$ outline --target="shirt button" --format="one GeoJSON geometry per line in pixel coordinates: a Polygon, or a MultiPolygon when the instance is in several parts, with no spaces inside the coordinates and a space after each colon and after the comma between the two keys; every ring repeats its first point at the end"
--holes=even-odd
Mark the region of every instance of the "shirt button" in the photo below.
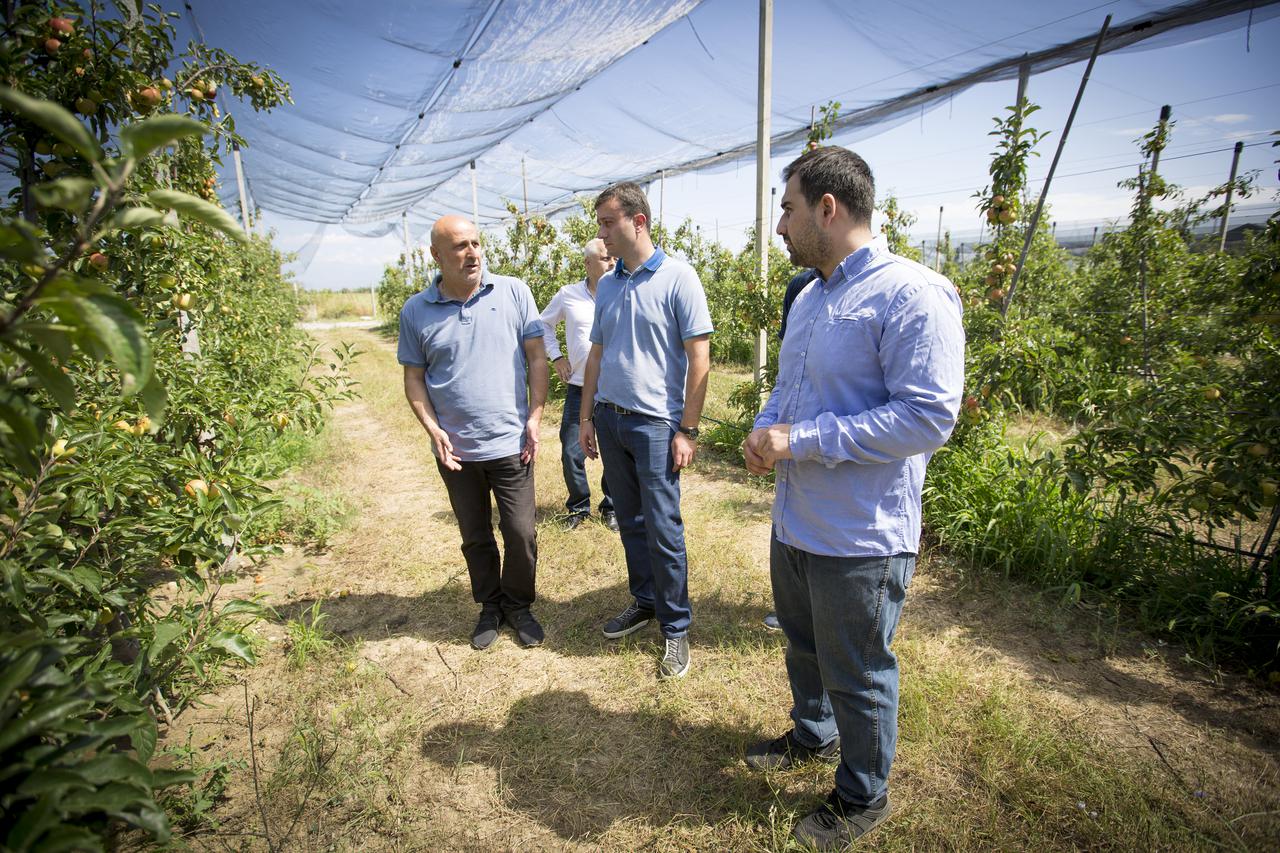
{"type": "Polygon", "coordinates": [[[800,357],[802,358],[806,357],[807,353],[803,351],[800,353],[800,357]]]}

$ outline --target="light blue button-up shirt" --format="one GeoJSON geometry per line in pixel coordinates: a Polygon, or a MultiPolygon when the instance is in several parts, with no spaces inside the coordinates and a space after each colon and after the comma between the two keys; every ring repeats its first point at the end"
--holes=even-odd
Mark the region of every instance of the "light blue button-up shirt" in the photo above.
{"type": "Polygon", "coordinates": [[[957,419],[963,390],[964,338],[959,297],[950,281],[932,270],[891,253],[882,235],[846,258],[827,281],[815,279],[793,303],[781,348],[777,384],[754,425],[791,424],[790,449],[794,458],[777,463],[773,523],[777,538],[785,544],[818,555],[860,557],[918,553],[921,522],[921,492],[928,459],[949,437],[957,419]]]}
{"type": "Polygon", "coordinates": [[[480,287],[464,302],[447,298],[440,289],[440,276],[429,286],[409,299],[401,311],[397,359],[402,365],[425,368],[424,380],[429,398],[441,428],[448,435],[456,455],[463,461],[485,461],[519,454],[523,448],[528,411],[527,368],[524,340],[541,337],[543,330],[532,293],[521,279],[491,274],[486,269],[480,287]]]}
{"type": "Polygon", "coordinates": [[[683,415],[688,358],[683,342],[714,331],[704,291],[696,272],[686,263],[656,248],[652,256],[634,272],[626,271],[620,259],[612,272],[602,276],[597,285],[594,323],[590,335],[591,343],[603,345],[596,399],[669,421],[677,427],[683,415]]]}

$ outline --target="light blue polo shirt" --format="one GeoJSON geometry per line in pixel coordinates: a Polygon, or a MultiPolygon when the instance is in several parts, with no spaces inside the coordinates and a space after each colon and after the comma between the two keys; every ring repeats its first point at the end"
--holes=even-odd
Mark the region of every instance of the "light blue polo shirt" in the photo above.
{"type": "Polygon", "coordinates": [[[686,263],[656,248],[652,256],[634,272],[626,272],[622,260],[598,282],[594,323],[589,340],[603,347],[596,398],[630,410],[666,419],[677,427],[683,415],[685,384],[688,362],[683,342],[714,331],[704,291],[696,272],[686,263]]]}
{"type": "Polygon", "coordinates": [[[543,330],[533,295],[527,285],[518,278],[490,274],[486,269],[480,287],[465,303],[448,298],[440,291],[440,276],[428,287],[407,300],[401,312],[397,359],[402,365],[425,368],[425,385],[440,426],[449,437],[457,456],[464,461],[485,461],[519,454],[523,448],[528,409],[527,367],[523,341],[532,338],[541,338],[543,330]]]}

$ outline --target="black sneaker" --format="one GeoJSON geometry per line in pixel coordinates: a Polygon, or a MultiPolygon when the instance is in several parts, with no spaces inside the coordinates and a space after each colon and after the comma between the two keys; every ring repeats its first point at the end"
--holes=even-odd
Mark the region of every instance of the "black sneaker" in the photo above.
{"type": "Polygon", "coordinates": [[[683,678],[687,673],[690,665],[690,655],[687,635],[676,638],[665,638],[665,649],[659,664],[658,678],[662,680],[683,678]]]}
{"type": "Polygon", "coordinates": [[[787,770],[801,763],[817,760],[826,763],[836,763],[840,757],[840,739],[838,735],[828,744],[815,748],[808,747],[795,740],[792,729],[783,735],[771,740],[757,743],[747,749],[745,756],[745,763],[752,768],[764,770],[787,770]]]}
{"type": "Polygon", "coordinates": [[[782,630],[779,621],[775,612],[770,612],[763,618],[763,623],[766,628],[771,631],[779,632],[782,630]]]}
{"type": "Polygon", "coordinates": [[[824,851],[845,850],[855,841],[875,828],[889,816],[891,808],[887,792],[876,802],[868,806],[857,806],[846,801],[833,789],[826,803],[797,823],[792,832],[792,837],[808,848],[824,851]]]}
{"type": "Polygon", "coordinates": [[[614,532],[619,532],[620,529],[615,512],[606,510],[601,512],[601,521],[607,528],[614,532]]]}
{"type": "Polygon", "coordinates": [[[525,647],[533,647],[541,645],[545,635],[542,627],[527,607],[505,614],[506,623],[512,626],[521,645],[525,647]]]}
{"type": "Polygon", "coordinates": [[[497,638],[499,629],[503,623],[504,619],[501,610],[495,607],[484,606],[471,637],[471,645],[478,650],[487,649],[497,638]]]}
{"type": "Polygon", "coordinates": [[[633,633],[645,627],[656,613],[651,609],[644,609],[633,601],[622,613],[606,622],[602,630],[604,636],[609,639],[617,639],[633,633]]]}
{"type": "Polygon", "coordinates": [[[589,517],[589,513],[574,513],[567,516],[563,522],[563,530],[568,531],[574,530],[581,526],[589,517]]]}

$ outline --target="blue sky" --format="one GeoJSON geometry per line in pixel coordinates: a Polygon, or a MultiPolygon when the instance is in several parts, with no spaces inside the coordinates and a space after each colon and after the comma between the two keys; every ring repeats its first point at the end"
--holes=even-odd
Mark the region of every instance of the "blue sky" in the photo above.
{"type": "MultiPolygon", "coordinates": [[[[1059,229],[1124,216],[1131,200],[1115,183],[1134,174],[1140,158],[1133,140],[1151,128],[1162,104],[1172,104],[1175,127],[1170,146],[1162,157],[1161,173],[1195,195],[1227,180],[1234,142],[1246,143],[1240,171],[1261,170],[1260,192],[1249,205],[1276,204],[1279,149],[1269,145],[1280,125],[1280,18],[1254,26],[1167,48],[1099,57],[1048,198],[1059,229]]],[[[872,137],[849,144],[873,166],[880,195],[892,190],[917,217],[915,237],[933,239],[941,205],[943,227],[972,240],[980,225],[971,194],[987,182],[992,118],[1015,99],[1014,82],[978,85],[937,108],[872,137]]],[[[651,205],[673,224],[687,217],[732,248],[740,248],[754,217],[754,164],[748,161],[712,172],[681,176],[650,188],[651,205]]],[[[378,281],[383,267],[403,250],[399,238],[364,239],[330,227],[315,258],[298,280],[309,289],[366,287],[378,281]]],[[[1030,168],[1034,192],[1048,169],[1084,67],[1081,63],[1032,77],[1028,94],[1042,108],[1032,119],[1033,126],[1049,132],[1030,168]]],[[[315,232],[315,226],[267,214],[264,224],[277,230],[277,245],[288,252],[299,249],[315,232]]],[[[780,170],[798,151],[775,152],[771,173],[776,184],[780,170]]]]}

